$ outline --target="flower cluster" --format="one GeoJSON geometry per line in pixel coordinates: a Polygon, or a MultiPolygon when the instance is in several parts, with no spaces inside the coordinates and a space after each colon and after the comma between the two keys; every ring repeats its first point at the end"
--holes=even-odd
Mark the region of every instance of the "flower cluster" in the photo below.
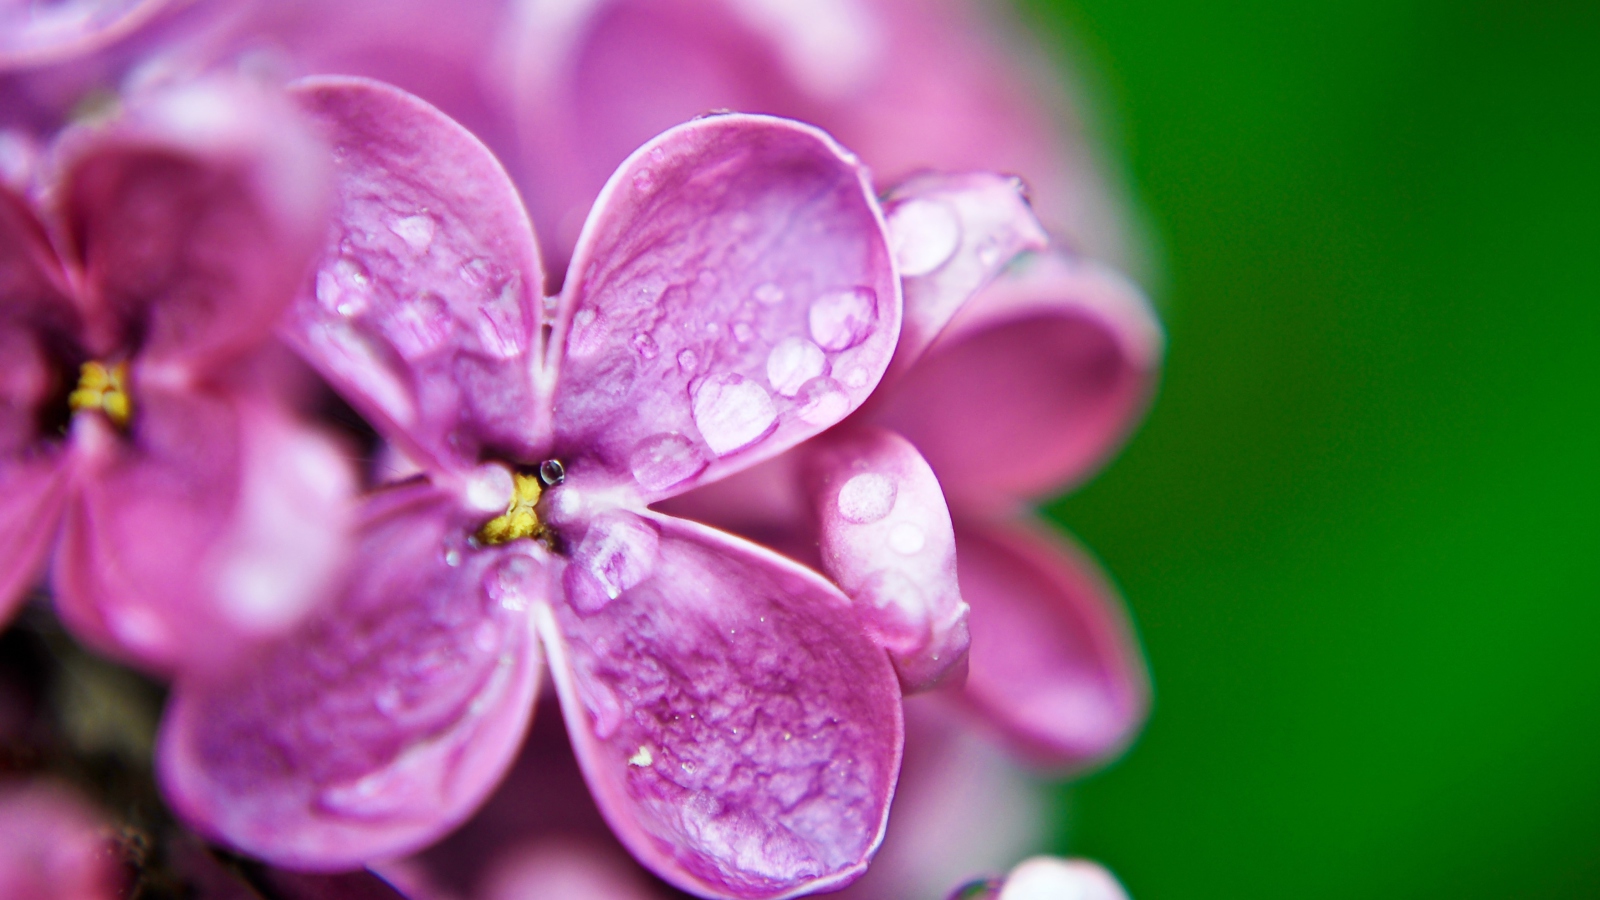
{"type": "MultiPolygon", "coordinates": [[[[1017,763],[1059,773],[1100,764],[1127,746],[1148,708],[1143,660],[1114,590],[1087,555],[1030,517],[1029,504],[1082,480],[1117,449],[1148,404],[1163,348],[1160,327],[1136,288],[1111,267],[1130,255],[1103,183],[977,13],[954,0],[660,0],[87,2],[0,11],[0,621],[21,616],[48,658],[77,643],[166,685],[159,727],[116,742],[157,779],[138,816],[84,805],[105,746],[51,706],[28,665],[0,671],[0,772],[0,820],[29,823],[37,838],[0,853],[5,896],[111,897],[125,874],[203,887],[241,879],[281,896],[648,897],[931,896],[1023,857],[1041,837],[1040,813],[1017,763]]],[[[1123,896],[1101,869],[1042,858],[957,891],[963,897],[1123,896]]]]}

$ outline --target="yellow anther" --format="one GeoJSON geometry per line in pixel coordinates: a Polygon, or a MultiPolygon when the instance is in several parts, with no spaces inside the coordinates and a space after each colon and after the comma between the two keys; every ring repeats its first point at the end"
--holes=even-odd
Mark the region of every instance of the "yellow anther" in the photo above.
{"type": "Polygon", "coordinates": [[[523,538],[538,537],[544,532],[535,508],[542,494],[542,487],[538,478],[531,474],[513,473],[514,491],[505,513],[484,524],[477,533],[477,538],[484,544],[497,545],[523,538]]]}
{"type": "Polygon", "coordinates": [[[97,361],[88,361],[81,366],[79,383],[67,398],[71,411],[96,410],[102,411],[112,423],[118,426],[126,426],[131,417],[132,409],[128,388],[128,368],[125,361],[109,366],[97,361]]]}

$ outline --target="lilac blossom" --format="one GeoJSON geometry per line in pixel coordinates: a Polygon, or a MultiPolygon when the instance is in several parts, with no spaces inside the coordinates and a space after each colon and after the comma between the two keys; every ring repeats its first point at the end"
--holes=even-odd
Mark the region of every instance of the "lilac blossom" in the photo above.
{"type": "Polygon", "coordinates": [[[416,97],[367,79],[321,78],[295,89],[305,109],[325,126],[337,173],[335,223],[317,272],[297,302],[286,330],[304,354],[423,474],[377,492],[364,504],[352,574],[340,598],[300,631],[225,678],[180,679],[161,730],[158,770],[174,808],[208,835],[278,865],[330,871],[397,856],[436,840],[480,805],[512,762],[532,711],[541,663],[547,664],[583,774],[608,824],[634,856],[666,880],[707,897],[778,897],[829,889],[858,876],[879,842],[898,770],[903,727],[897,676],[844,594],[816,573],[755,545],[649,506],[771,458],[842,419],[866,399],[889,364],[900,328],[901,295],[879,208],[861,164],[817,129],[784,120],[731,114],[688,123],[647,142],[618,169],[596,202],[559,296],[545,298],[534,235],[510,181],[478,140],[416,97]],[[769,380],[770,360],[795,340],[821,354],[825,365],[806,378],[769,380]]]}
{"type": "Polygon", "coordinates": [[[321,155],[282,99],[235,83],[210,81],[154,97],[107,126],[67,132],[48,157],[55,177],[44,179],[31,196],[0,187],[0,580],[0,618],[8,618],[53,550],[51,584],[58,612],[80,639],[109,654],[161,672],[225,663],[241,644],[281,633],[315,602],[340,565],[349,469],[332,442],[298,422],[284,404],[269,353],[275,321],[289,302],[323,222],[321,155]]]}
{"type": "Polygon", "coordinates": [[[113,900],[121,895],[123,878],[108,826],[80,798],[61,787],[46,781],[0,781],[0,833],[6,837],[0,843],[0,895],[10,900],[113,900]]]}

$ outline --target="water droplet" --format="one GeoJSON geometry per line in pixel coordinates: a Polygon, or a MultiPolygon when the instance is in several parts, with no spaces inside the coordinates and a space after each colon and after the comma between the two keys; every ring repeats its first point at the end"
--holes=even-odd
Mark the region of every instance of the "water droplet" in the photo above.
{"type": "Polygon", "coordinates": [[[444,344],[454,329],[455,320],[441,299],[434,294],[422,294],[396,307],[385,325],[386,335],[397,351],[408,360],[417,360],[430,354],[444,344]]]}
{"type": "Polygon", "coordinates": [[[649,577],[654,571],[659,552],[660,536],[653,525],[635,514],[621,510],[613,510],[596,516],[574,552],[564,580],[570,600],[580,612],[589,613],[597,611],[649,577]]]}
{"type": "Polygon", "coordinates": [[[796,396],[799,406],[797,413],[802,420],[814,426],[824,427],[838,422],[849,412],[850,402],[841,385],[832,379],[825,376],[806,382],[796,396]]]}
{"type": "Polygon", "coordinates": [[[653,337],[648,332],[640,332],[633,335],[631,342],[636,352],[643,358],[647,360],[655,359],[659,352],[659,346],[653,337]]]}
{"type": "Polygon", "coordinates": [[[770,306],[780,304],[785,298],[785,292],[777,285],[770,282],[759,284],[753,291],[753,297],[761,304],[770,306]]]}
{"type": "Polygon", "coordinates": [[[650,150],[648,155],[651,161],[658,164],[664,161],[666,155],[664,149],[658,146],[650,150]]]}
{"type": "Polygon", "coordinates": [[[641,440],[632,451],[629,458],[631,472],[641,487],[650,492],[661,491],[681,483],[702,471],[709,462],[698,446],[687,436],[675,432],[657,434],[641,440]]]}
{"type": "Polygon", "coordinates": [[[740,375],[730,373],[707,378],[695,391],[692,404],[692,416],[705,441],[718,456],[723,456],[748,446],[765,436],[777,423],[777,411],[768,392],[757,383],[740,375]]]}
{"type": "Polygon", "coordinates": [[[959,219],[954,209],[945,201],[919,198],[903,202],[890,211],[887,218],[891,248],[901,275],[914,277],[930,273],[944,265],[954,254],[960,243],[962,232],[959,219]]]}
{"type": "Polygon", "coordinates": [[[895,551],[903,555],[913,555],[920,551],[925,545],[925,535],[923,530],[917,525],[907,522],[897,524],[891,529],[888,539],[889,546],[895,551]]]}
{"type": "Polygon", "coordinates": [[[582,308],[575,313],[571,321],[571,329],[567,339],[567,350],[570,355],[577,357],[590,356],[605,344],[605,328],[597,324],[597,314],[594,308],[582,308]]]}
{"type": "Polygon", "coordinates": [[[425,214],[418,214],[397,220],[390,224],[389,229],[404,241],[416,253],[425,252],[433,241],[437,226],[432,217],[425,214]]]}
{"type": "Polygon", "coordinates": [[[317,272],[314,293],[323,307],[348,318],[358,316],[367,311],[370,302],[369,298],[370,278],[361,264],[347,257],[341,257],[328,268],[317,272]]]}
{"type": "Polygon", "coordinates": [[[748,323],[742,322],[737,322],[732,327],[732,333],[736,340],[742,343],[746,343],[752,338],[754,333],[752,328],[748,323]]]}
{"type": "Polygon", "coordinates": [[[521,555],[513,555],[504,558],[493,568],[484,575],[482,585],[485,596],[495,605],[502,609],[513,611],[523,611],[531,606],[542,569],[532,558],[521,555]]]}
{"type": "Polygon", "coordinates": [[[876,294],[868,288],[858,287],[825,293],[812,302],[808,317],[811,336],[820,346],[829,351],[842,351],[859,343],[870,333],[876,316],[876,294]]]}
{"type": "Polygon", "coordinates": [[[457,550],[453,548],[446,551],[443,557],[445,564],[449,567],[453,568],[459,566],[461,561],[461,553],[457,550]]]}
{"type": "Polygon", "coordinates": [[[769,383],[781,396],[794,397],[807,381],[825,373],[827,361],[821,349],[805,338],[794,336],[786,339],[777,344],[767,356],[766,371],[769,383]]]}
{"type": "Polygon", "coordinates": [[[648,168],[642,168],[634,174],[632,181],[635,190],[641,193],[648,193],[654,189],[655,185],[655,176],[653,171],[648,168]]]}
{"type": "Polygon", "coordinates": [[[687,374],[692,374],[695,370],[699,360],[693,350],[686,349],[679,352],[677,356],[677,360],[680,370],[687,374]]]}
{"type": "Polygon", "coordinates": [[[897,497],[897,483],[893,478],[879,473],[863,473],[850,478],[842,487],[837,499],[838,512],[847,521],[858,524],[867,524],[882,520],[891,512],[897,497]]]}
{"type": "Polygon", "coordinates": [[[538,470],[538,477],[545,487],[553,487],[561,485],[565,481],[566,475],[564,466],[559,459],[547,459],[540,463],[538,470]]]}

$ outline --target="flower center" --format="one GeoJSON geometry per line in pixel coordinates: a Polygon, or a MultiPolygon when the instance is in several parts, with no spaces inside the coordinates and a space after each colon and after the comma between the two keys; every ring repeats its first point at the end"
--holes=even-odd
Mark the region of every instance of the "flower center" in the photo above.
{"type": "Polygon", "coordinates": [[[120,362],[109,366],[96,360],[82,363],[78,384],[68,397],[69,408],[74,412],[89,410],[100,410],[117,427],[126,427],[131,417],[132,408],[128,387],[128,367],[126,362],[120,362]]]}
{"type": "Polygon", "coordinates": [[[564,466],[554,459],[544,461],[539,467],[537,474],[513,472],[513,493],[505,512],[484,524],[475,535],[482,544],[497,545],[524,538],[546,538],[550,530],[539,519],[537,507],[545,487],[560,485],[565,479],[564,466]]]}

